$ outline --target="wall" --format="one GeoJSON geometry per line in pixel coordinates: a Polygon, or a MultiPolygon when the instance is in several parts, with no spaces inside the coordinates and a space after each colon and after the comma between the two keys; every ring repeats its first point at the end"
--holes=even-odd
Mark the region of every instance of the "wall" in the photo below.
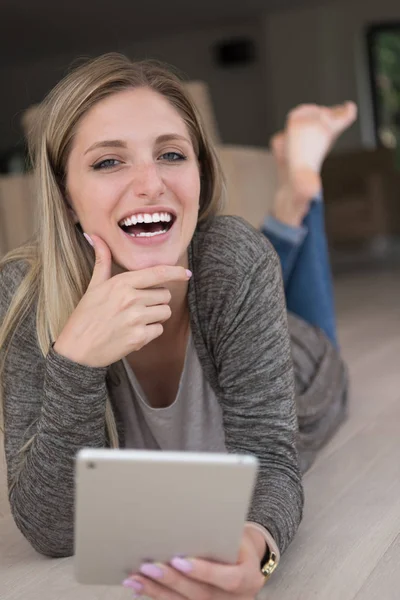
{"type": "MultiPolygon", "coordinates": [[[[339,141],[337,149],[372,145],[374,141],[364,38],[366,24],[387,20],[400,20],[400,2],[396,0],[333,0],[317,6],[284,10],[241,23],[187,32],[127,45],[124,51],[135,57],[155,56],[174,64],[193,79],[204,79],[209,83],[223,141],[228,143],[256,145],[266,145],[270,136],[284,125],[285,116],[290,109],[301,102],[314,102],[331,104],[349,99],[356,100],[360,107],[360,120],[339,141]],[[216,66],[212,60],[211,47],[217,41],[237,35],[246,35],[255,40],[260,50],[259,60],[246,68],[222,69],[216,66]]],[[[7,69],[0,69],[0,76],[3,83],[0,101],[0,150],[15,142],[20,134],[19,121],[21,111],[30,104],[39,101],[50,87],[54,85],[75,56],[69,55],[7,69]]],[[[110,49],[105,47],[97,49],[96,54],[110,49]]]]}
{"type": "Polygon", "coordinates": [[[247,23],[188,33],[150,40],[134,45],[135,55],[139,57],[153,56],[158,57],[180,68],[193,79],[199,79],[208,81],[222,139],[225,143],[260,145],[265,145],[267,141],[265,135],[268,110],[265,94],[265,44],[262,19],[255,19],[247,23]],[[254,40],[258,48],[259,59],[253,63],[243,67],[223,68],[215,64],[211,50],[214,42],[237,36],[245,36],[254,40]]]}
{"type": "Polygon", "coordinates": [[[53,57],[46,60],[13,66],[8,68],[0,67],[0,77],[3,84],[0,100],[0,151],[6,149],[22,139],[22,133],[20,123],[22,113],[27,107],[40,101],[51,87],[62,77],[67,67],[75,57],[70,55],[58,57],[53,57]]]}
{"type": "MultiPolygon", "coordinates": [[[[209,83],[222,139],[228,143],[258,145],[265,145],[266,120],[268,111],[265,99],[265,58],[262,19],[255,19],[249,22],[210,28],[205,30],[187,32],[181,35],[167,36],[134,44],[127,44],[123,51],[135,58],[152,57],[162,59],[177,67],[191,79],[204,79],[209,83]],[[259,60],[244,68],[223,69],[214,64],[211,49],[215,42],[237,36],[250,36],[259,46],[259,60]]],[[[20,113],[28,106],[41,100],[46,93],[61,77],[75,56],[66,55],[38,62],[0,69],[0,76],[3,83],[0,101],[0,149],[6,148],[20,137],[20,113]]],[[[98,48],[92,55],[100,54],[110,48],[98,48]]]]}
{"type": "Polygon", "coordinates": [[[339,141],[337,148],[350,148],[362,146],[372,146],[374,142],[365,38],[366,27],[371,24],[392,20],[400,20],[400,3],[396,0],[337,0],[323,6],[303,9],[290,10],[265,17],[265,29],[268,90],[270,97],[270,125],[275,128],[281,127],[288,109],[302,102],[316,102],[326,104],[333,104],[349,99],[357,101],[360,109],[360,120],[339,141]]]}

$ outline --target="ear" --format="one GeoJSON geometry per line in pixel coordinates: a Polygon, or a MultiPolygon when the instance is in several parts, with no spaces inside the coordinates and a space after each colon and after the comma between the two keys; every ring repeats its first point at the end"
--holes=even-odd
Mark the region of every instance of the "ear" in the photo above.
{"type": "Polygon", "coordinates": [[[79,221],[78,217],[73,208],[68,205],[67,209],[70,216],[74,224],[75,225],[79,223],[79,221]]]}
{"type": "Polygon", "coordinates": [[[79,223],[79,220],[77,215],[74,209],[73,208],[72,203],[67,192],[64,193],[68,213],[74,224],[75,225],[79,223]]]}

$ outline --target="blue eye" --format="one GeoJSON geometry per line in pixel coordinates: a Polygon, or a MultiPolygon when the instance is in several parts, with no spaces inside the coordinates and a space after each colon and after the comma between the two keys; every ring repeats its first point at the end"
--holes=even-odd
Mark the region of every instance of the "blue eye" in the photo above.
{"type": "Polygon", "coordinates": [[[179,153],[175,152],[168,152],[164,154],[159,158],[166,160],[168,162],[177,162],[179,161],[186,160],[185,156],[179,153]]]}
{"type": "Polygon", "coordinates": [[[121,162],[115,159],[105,159],[93,165],[92,166],[93,169],[98,170],[110,169],[120,163],[121,162]]]}

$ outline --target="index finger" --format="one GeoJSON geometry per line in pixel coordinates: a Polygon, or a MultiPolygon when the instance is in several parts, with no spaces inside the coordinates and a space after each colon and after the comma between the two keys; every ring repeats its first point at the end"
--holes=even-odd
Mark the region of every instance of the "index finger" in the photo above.
{"type": "Polygon", "coordinates": [[[132,272],[123,273],[121,276],[129,280],[135,289],[145,289],[162,285],[169,282],[188,281],[192,275],[191,271],[180,266],[158,265],[153,267],[132,272]]]}

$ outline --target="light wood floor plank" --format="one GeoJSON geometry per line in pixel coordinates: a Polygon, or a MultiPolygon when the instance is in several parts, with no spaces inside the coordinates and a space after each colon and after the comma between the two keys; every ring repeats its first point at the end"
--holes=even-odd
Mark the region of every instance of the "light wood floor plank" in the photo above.
{"type": "Polygon", "coordinates": [[[400,420],[400,403],[395,402],[376,422],[356,435],[319,465],[305,477],[306,505],[304,519],[296,538],[284,557],[282,568],[266,588],[265,600],[308,600],[313,597],[325,600],[352,600],[369,575],[367,565],[380,559],[393,539],[393,533],[400,531],[400,504],[397,500],[400,496],[399,426],[400,420]],[[301,580],[301,592],[298,584],[301,580]]]}
{"type": "Polygon", "coordinates": [[[354,600],[398,600],[400,595],[399,588],[400,547],[400,535],[397,536],[384,555],[381,561],[378,562],[374,568],[371,568],[371,573],[354,600]]]}

